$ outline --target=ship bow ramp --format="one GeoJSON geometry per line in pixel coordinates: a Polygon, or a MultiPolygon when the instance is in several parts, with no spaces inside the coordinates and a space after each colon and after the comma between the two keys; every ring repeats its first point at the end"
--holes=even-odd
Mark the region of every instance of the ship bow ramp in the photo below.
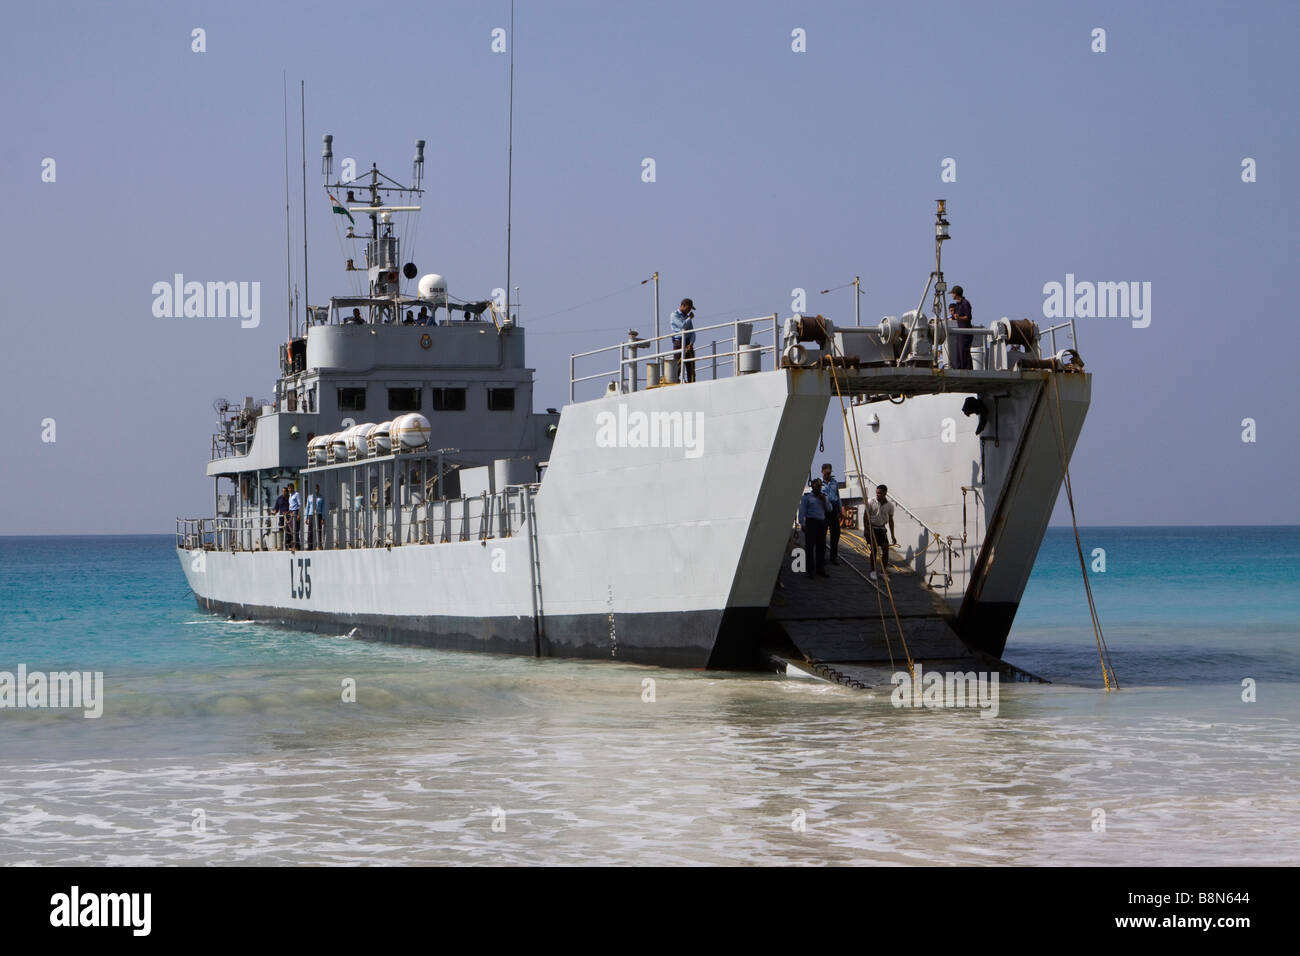
{"type": "Polygon", "coordinates": [[[612,395],[565,407],[552,456],[536,502],[547,652],[562,656],[607,657],[677,666],[746,667],[758,665],[760,641],[799,497],[827,409],[830,377],[822,370],[784,369],[764,373],[612,395]]]}

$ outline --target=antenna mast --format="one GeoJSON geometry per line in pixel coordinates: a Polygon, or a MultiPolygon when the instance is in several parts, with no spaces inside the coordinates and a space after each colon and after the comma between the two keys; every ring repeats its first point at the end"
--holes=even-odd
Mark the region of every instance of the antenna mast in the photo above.
{"type": "Polygon", "coordinates": [[[513,55],[514,29],[514,0],[511,0],[511,10],[510,31],[508,39],[510,64],[509,71],[508,116],[508,176],[507,199],[507,257],[506,298],[506,317],[511,318],[511,241],[512,219],[512,172],[513,128],[513,87],[514,65],[513,55]]]}
{"type": "Polygon", "coordinates": [[[309,312],[310,308],[308,277],[307,246],[307,203],[306,180],[305,135],[305,80],[300,81],[301,105],[302,153],[302,185],[303,207],[304,249],[304,286],[302,300],[305,311],[309,312]]]}
{"type": "Polygon", "coordinates": [[[937,206],[935,232],[935,246],[936,266],[934,274],[935,285],[934,306],[936,320],[940,322],[946,321],[946,316],[943,311],[946,304],[946,294],[947,288],[941,265],[942,243],[950,238],[949,227],[950,223],[946,220],[946,199],[937,199],[937,206]]]}
{"type": "Polygon", "coordinates": [[[293,339],[294,293],[292,279],[291,248],[290,187],[288,130],[287,111],[287,73],[282,71],[282,88],[284,104],[284,134],[286,213],[286,289],[288,308],[288,339],[293,339]]]}

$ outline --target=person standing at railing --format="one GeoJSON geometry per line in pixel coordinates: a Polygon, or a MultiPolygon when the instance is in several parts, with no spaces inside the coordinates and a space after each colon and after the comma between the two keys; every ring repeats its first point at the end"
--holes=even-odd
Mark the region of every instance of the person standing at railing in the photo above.
{"type": "Polygon", "coordinates": [[[279,543],[281,548],[285,547],[288,543],[286,521],[289,511],[288,487],[284,487],[272,506],[273,513],[278,516],[279,543]]]}
{"type": "Polygon", "coordinates": [[[887,497],[888,487],[882,484],[876,486],[874,499],[868,501],[868,516],[873,536],[874,548],[879,553],[873,556],[873,569],[870,574],[871,580],[876,580],[877,574],[874,565],[878,560],[880,567],[880,573],[883,574],[887,571],[890,539],[896,547],[897,543],[894,527],[894,507],[887,497]]]}
{"type": "MultiPolygon", "coordinates": [[[[964,369],[968,370],[972,368],[971,353],[972,338],[968,335],[948,336],[949,366],[953,369],[964,369]]],[[[953,302],[950,311],[959,329],[972,329],[972,309],[969,300],[964,298],[964,290],[959,284],[952,287],[953,302]]]]}
{"type": "Polygon", "coordinates": [[[301,505],[301,497],[295,485],[290,484],[289,489],[290,493],[288,500],[289,517],[286,538],[287,545],[291,550],[296,548],[299,544],[301,505]]]}
{"type": "Polygon", "coordinates": [[[808,577],[820,576],[830,577],[825,568],[825,553],[827,518],[831,509],[822,491],[822,482],[818,479],[813,479],[809,491],[802,496],[798,512],[798,522],[804,533],[808,577]]]}
{"type": "Polygon", "coordinates": [[[695,335],[693,328],[694,307],[692,299],[686,298],[681,301],[678,309],[671,316],[672,345],[675,350],[680,350],[682,373],[681,378],[682,382],[695,382],[695,353],[694,349],[695,335]]]}
{"type": "Polygon", "coordinates": [[[307,550],[316,550],[318,540],[323,540],[324,512],[324,504],[319,485],[315,485],[314,493],[309,493],[306,500],[305,513],[307,525],[307,550]]]}
{"type": "Polygon", "coordinates": [[[821,469],[823,494],[829,508],[829,513],[827,519],[829,535],[829,563],[838,564],[838,547],[841,534],[841,526],[843,510],[839,492],[838,480],[834,477],[832,465],[824,462],[821,469]]]}

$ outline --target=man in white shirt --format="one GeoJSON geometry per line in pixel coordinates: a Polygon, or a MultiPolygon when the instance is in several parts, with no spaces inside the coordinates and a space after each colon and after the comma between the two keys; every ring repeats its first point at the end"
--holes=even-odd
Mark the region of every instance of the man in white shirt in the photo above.
{"type": "MultiPolygon", "coordinates": [[[[894,527],[894,506],[887,498],[887,486],[882,484],[876,487],[874,499],[868,501],[869,519],[875,545],[879,552],[878,557],[873,557],[873,565],[878,558],[882,573],[887,569],[890,539],[897,545],[894,527]]],[[[873,567],[870,578],[876,580],[876,572],[873,567]]]]}
{"type": "Polygon", "coordinates": [[[295,486],[291,485],[288,503],[289,511],[289,519],[286,534],[286,546],[291,550],[297,547],[300,527],[299,520],[301,512],[301,497],[295,486]]]}

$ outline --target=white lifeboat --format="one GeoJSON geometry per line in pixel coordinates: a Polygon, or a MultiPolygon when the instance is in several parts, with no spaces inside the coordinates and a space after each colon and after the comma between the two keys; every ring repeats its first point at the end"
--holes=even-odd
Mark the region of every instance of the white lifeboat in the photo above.
{"type": "Polygon", "coordinates": [[[320,465],[326,463],[328,446],[332,435],[325,435],[323,436],[317,436],[311,439],[308,444],[308,460],[311,465],[320,465]]]}
{"type": "Polygon", "coordinates": [[[371,446],[375,455],[387,455],[392,449],[392,431],[393,421],[379,423],[369,435],[371,446]]]}
{"type": "Polygon", "coordinates": [[[346,437],[348,453],[350,458],[366,458],[370,453],[369,436],[374,432],[377,426],[372,423],[363,423],[351,427],[344,433],[346,437]]]}
{"type": "Polygon", "coordinates": [[[431,426],[429,420],[423,415],[416,413],[408,413],[397,418],[392,422],[391,439],[398,447],[404,450],[412,450],[428,447],[431,433],[431,426]]]}

